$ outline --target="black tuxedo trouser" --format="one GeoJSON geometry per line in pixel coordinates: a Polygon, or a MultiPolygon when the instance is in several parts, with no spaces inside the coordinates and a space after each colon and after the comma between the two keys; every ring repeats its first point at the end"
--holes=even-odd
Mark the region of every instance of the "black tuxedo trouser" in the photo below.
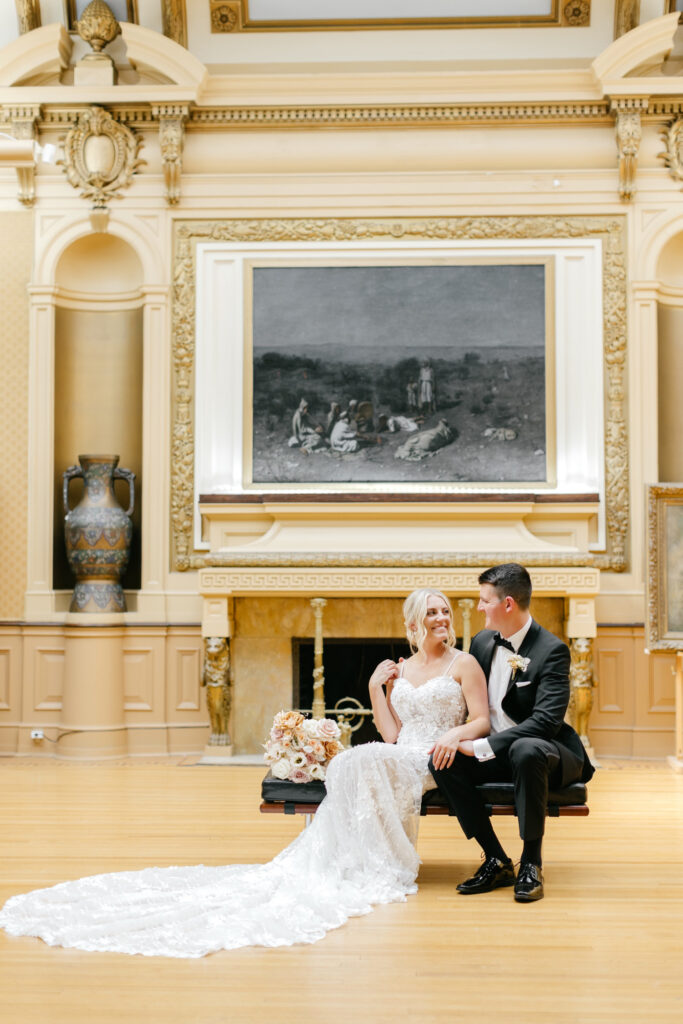
{"type": "Polygon", "coordinates": [[[479,761],[458,751],[451,766],[438,771],[430,758],[429,767],[439,788],[446,798],[452,812],[456,815],[467,838],[479,835],[488,819],[485,803],[476,789],[477,785],[489,782],[513,782],[520,834],[523,840],[538,840],[544,835],[547,800],[549,785],[559,785],[561,773],[560,754],[554,741],[539,738],[522,738],[512,743],[507,753],[485,761],[479,761]]]}

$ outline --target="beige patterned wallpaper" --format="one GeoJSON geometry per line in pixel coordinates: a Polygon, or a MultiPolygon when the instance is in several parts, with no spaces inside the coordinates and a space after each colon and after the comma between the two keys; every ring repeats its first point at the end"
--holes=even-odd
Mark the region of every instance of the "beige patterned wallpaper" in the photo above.
{"type": "Polygon", "coordinates": [[[2,313],[0,317],[0,365],[3,381],[0,409],[0,513],[2,517],[0,529],[0,620],[16,620],[23,618],[23,599],[25,587],[27,526],[28,364],[28,337],[29,327],[27,286],[30,280],[33,250],[33,215],[30,211],[0,212],[0,285],[2,297],[2,313]]]}

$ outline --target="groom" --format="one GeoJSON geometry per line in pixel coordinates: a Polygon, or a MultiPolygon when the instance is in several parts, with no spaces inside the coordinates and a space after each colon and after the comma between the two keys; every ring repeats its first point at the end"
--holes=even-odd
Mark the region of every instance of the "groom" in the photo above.
{"type": "Polygon", "coordinates": [[[528,571],[519,563],[505,563],[486,570],[479,576],[480,592],[479,610],[485,613],[485,628],[474,637],[469,650],[482,668],[487,679],[491,729],[488,738],[459,741],[450,752],[444,744],[435,745],[429,767],[468,839],[474,837],[484,851],[484,862],[474,876],[456,886],[461,894],[484,893],[503,886],[514,886],[515,901],[531,902],[544,897],[541,853],[548,789],[590,779],[594,771],[576,731],[564,721],[570,695],[569,678],[570,653],[566,645],[532,619],[529,609],[532,588],[528,571]],[[483,801],[476,788],[480,783],[513,781],[523,851],[517,875],[492,826],[483,801]]]}

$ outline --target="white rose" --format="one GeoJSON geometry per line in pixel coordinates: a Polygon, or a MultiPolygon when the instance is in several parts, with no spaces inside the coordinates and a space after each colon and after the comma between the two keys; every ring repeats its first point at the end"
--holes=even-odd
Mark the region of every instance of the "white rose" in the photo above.
{"type": "Polygon", "coordinates": [[[283,758],[277,761],[271,765],[271,773],[273,777],[283,780],[288,778],[291,768],[291,766],[288,760],[283,758]]]}

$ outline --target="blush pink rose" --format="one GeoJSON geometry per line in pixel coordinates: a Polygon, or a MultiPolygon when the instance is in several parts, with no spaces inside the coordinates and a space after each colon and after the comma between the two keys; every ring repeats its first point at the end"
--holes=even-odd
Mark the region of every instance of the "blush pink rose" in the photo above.
{"type": "Polygon", "coordinates": [[[330,719],[323,719],[318,722],[317,733],[320,740],[327,742],[338,739],[340,732],[339,727],[336,722],[335,722],[330,719]]]}

